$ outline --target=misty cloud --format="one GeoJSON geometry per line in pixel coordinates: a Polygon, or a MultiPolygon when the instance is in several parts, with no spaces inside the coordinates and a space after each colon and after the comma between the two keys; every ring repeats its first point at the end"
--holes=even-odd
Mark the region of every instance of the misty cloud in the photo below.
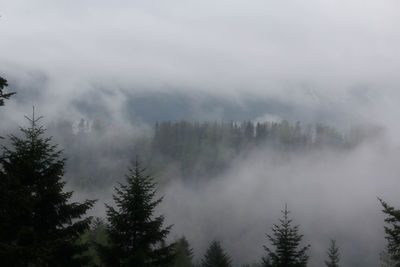
{"type": "Polygon", "coordinates": [[[311,244],[311,266],[322,266],[330,239],[336,239],[340,245],[342,266],[379,266],[379,254],[384,248],[383,216],[377,197],[382,197],[394,203],[399,203],[398,190],[400,183],[398,176],[400,170],[397,161],[399,150],[390,148],[383,143],[381,138],[372,143],[365,144],[350,152],[334,152],[326,150],[305,154],[290,155],[267,149],[257,150],[247,157],[238,159],[224,175],[211,182],[195,187],[175,180],[161,192],[165,197],[161,208],[165,213],[169,222],[174,224],[173,232],[178,236],[184,234],[193,245],[198,256],[202,254],[210,241],[215,238],[222,240],[224,245],[232,255],[236,263],[246,263],[259,260],[263,254],[262,246],[268,243],[264,233],[271,233],[272,224],[277,223],[286,202],[295,224],[299,224],[305,243],[311,244]]]}
{"type": "MultiPolygon", "coordinates": [[[[396,11],[399,4],[395,1],[238,1],[134,1],[51,1],[45,0],[33,1],[2,1],[0,25],[3,40],[0,44],[0,73],[11,81],[17,91],[21,83],[34,88],[40,86],[40,96],[30,102],[41,105],[44,114],[53,114],[69,111],[74,118],[80,116],[70,103],[99,95],[108,111],[120,114],[121,97],[129,95],[134,97],[138,92],[161,91],[167,92],[178,91],[189,94],[201,92],[235,100],[240,103],[243,96],[265,99],[274,99],[308,107],[331,106],[332,111],[353,108],[359,119],[379,121],[375,112],[387,107],[386,101],[397,102],[400,96],[396,90],[398,86],[399,56],[397,52],[400,40],[397,28],[399,17],[396,11]],[[379,97],[370,99],[372,103],[366,103],[358,100],[368,98],[371,94],[355,89],[360,86],[372,88],[368,92],[379,92],[379,97]],[[45,77],[45,82],[37,84],[35,76],[45,77]],[[106,93],[102,88],[106,88],[111,93],[106,93]]],[[[22,109],[19,105],[9,105],[8,110],[22,109]]],[[[21,92],[16,99],[26,98],[21,92]]]]}

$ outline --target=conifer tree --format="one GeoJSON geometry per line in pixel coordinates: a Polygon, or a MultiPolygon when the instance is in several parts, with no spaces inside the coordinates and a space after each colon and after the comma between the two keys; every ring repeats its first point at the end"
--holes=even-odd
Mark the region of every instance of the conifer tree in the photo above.
{"type": "Polygon", "coordinates": [[[89,228],[90,218],[82,218],[88,209],[92,207],[95,201],[87,200],[82,203],[69,203],[73,192],[63,192],[65,182],[62,181],[64,173],[65,158],[62,157],[62,151],[58,150],[56,145],[51,145],[51,138],[43,137],[45,129],[37,124],[39,119],[34,117],[29,119],[31,128],[21,128],[22,137],[10,136],[11,143],[10,147],[3,147],[3,154],[0,158],[0,261],[3,266],[80,266],[88,260],[80,256],[87,248],[83,245],[77,244],[78,237],[89,228]]]}
{"type": "Polygon", "coordinates": [[[299,234],[299,225],[295,226],[292,226],[292,219],[289,218],[289,212],[285,204],[285,210],[281,212],[283,213],[283,218],[279,220],[281,225],[274,224],[272,228],[273,235],[266,235],[271,244],[272,248],[265,246],[264,247],[268,255],[262,259],[264,266],[283,267],[300,267],[307,266],[308,258],[307,252],[310,246],[308,245],[300,248],[300,245],[303,235],[299,234]]]}
{"type": "Polygon", "coordinates": [[[1,77],[0,78],[0,106],[3,106],[4,104],[4,100],[9,99],[9,97],[15,94],[14,92],[10,93],[5,93],[3,92],[4,88],[8,86],[7,80],[1,77]]]}
{"type": "Polygon", "coordinates": [[[231,262],[232,262],[230,257],[223,249],[218,241],[213,241],[210,245],[206,252],[203,259],[202,260],[202,267],[232,267],[231,262]]]}
{"type": "Polygon", "coordinates": [[[147,267],[171,265],[173,260],[173,244],[165,245],[165,240],[170,231],[171,226],[163,228],[164,217],[161,215],[154,218],[154,212],[156,207],[162,200],[162,198],[154,199],[156,194],[156,184],[151,176],[145,174],[145,170],[140,165],[137,160],[134,169],[130,169],[128,175],[126,175],[126,184],[119,183],[119,186],[114,188],[116,193],[113,197],[116,207],[106,205],[108,222],[107,228],[108,240],[108,245],[99,245],[98,248],[99,255],[105,265],[110,266],[140,266],[147,267]]]}
{"type": "Polygon", "coordinates": [[[175,242],[174,251],[175,257],[173,267],[192,267],[193,265],[192,261],[193,255],[193,250],[184,236],[183,236],[175,242]]]}
{"type": "Polygon", "coordinates": [[[336,244],[336,242],[335,240],[331,240],[330,242],[330,246],[327,252],[328,256],[328,259],[325,263],[327,267],[339,267],[340,256],[339,249],[336,244]]]}
{"type": "Polygon", "coordinates": [[[386,235],[385,237],[387,241],[387,252],[390,256],[390,258],[395,265],[396,266],[400,266],[400,210],[393,207],[388,204],[384,201],[382,199],[378,198],[381,203],[383,207],[383,211],[387,216],[384,221],[390,226],[385,226],[384,228],[386,235]]]}
{"type": "Polygon", "coordinates": [[[392,260],[390,255],[385,248],[384,250],[380,252],[379,256],[381,264],[379,265],[382,267],[395,267],[396,265],[396,263],[392,260]]]}

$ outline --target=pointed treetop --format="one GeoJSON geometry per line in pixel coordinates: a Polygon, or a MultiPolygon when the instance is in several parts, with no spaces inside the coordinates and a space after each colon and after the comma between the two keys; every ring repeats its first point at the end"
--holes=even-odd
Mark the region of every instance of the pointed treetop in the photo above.
{"type": "Polygon", "coordinates": [[[328,258],[328,260],[324,262],[327,267],[339,267],[339,263],[340,257],[339,248],[336,244],[336,240],[331,240],[330,242],[330,246],[327,252],[328,258]]]}
{"type": "Polygon", "coordinates": [[[31,124],[31,129],[33,129],[37,128],[36,126],[38,121],[44,117],[42,116],[37,117],[39,118],[35,118],[35,106],[32,106],[32,116],[30,119],[28,116],[24,116],[31,124]]]}
{"type": "Polygon", "coordinates": [[[285,208],[282,212],[283,214],[283,218],[279,219],[280,224],[273,224],[271,235],[265,234],[270,243],[270,246],[263,246],[267,254],[262,258],[263,266],[284,267],[302,267],[307,265],[308,259],[307,252],[310,246],[309,245],[301,246],[303,235],[299,233],[299,225],[292,226],[292,221],[288,215],[290,213],[287,207],[285,203],[285,208]]]}

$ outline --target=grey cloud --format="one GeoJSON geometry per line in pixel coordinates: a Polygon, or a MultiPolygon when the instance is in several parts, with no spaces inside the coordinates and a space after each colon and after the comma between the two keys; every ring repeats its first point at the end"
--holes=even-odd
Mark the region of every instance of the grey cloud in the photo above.
{"type": "Polygon", "coordinates": [[[115,1],[43,1],[5,1],[1,11],[3,15],[0,25],[3,40],[0,45],[2,65],[1,72],[17,77],[20,73],[38,69],[48,75],[51,82],[50,95],[53,90],[65,97],[79,97],[79,90],[93,90],[92,85],[128,88],[132,90],[160,90],[167,86],[183,90],[202,90],[224,95],[249,93],[257,95],[288,97],[287,92],[281,90],[288,83],[296,85],[304,81],[314,83],[322,95],[334,96],[359,82],[393,86],[398,86],[397,70],[400,64],[397,49],[400,39],[397,29],[399,19],[394,11],[399,4],[394,1],[292,1],[171,1],[166,2],[152,1],[143,2],[115,1]]]}

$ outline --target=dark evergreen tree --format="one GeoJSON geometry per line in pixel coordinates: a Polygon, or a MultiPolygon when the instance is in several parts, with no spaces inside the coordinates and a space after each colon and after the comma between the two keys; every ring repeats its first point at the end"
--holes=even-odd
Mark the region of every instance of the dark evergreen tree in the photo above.
{"type": "Polygon", "coordinates": [[[331,240],[330,246],[327,252],[328,256],[328,260],[326,261],[325,262],[326,266],[331,267],[337,267],[339,266],[340,256],[339,249],[336,244],[336,242],[335,240],[331,240]]]}
{"type": "Polygon", "coordinates": [[[292,226],[292,219],[289,218],[289,212],[285,204],[285,210],[281,212],[283,213],[283,218],[279,220],[280,224],[274,224],[272,228],[273,234],[272,236],[267,234],[267,237],[271,244],[272,248],[265,246],[264,247],[268,255],[262,259],[264,266],[283,267],[300,267],[307,266],[308,258],[307,252],[310,246],[308,245],[300,248],[300,245],[303,235],[299,234],[299,225],[295,226],[292,226]]]}
{"type": "Polygon", "coordinates": [[[174,251],[175,257],[173,267],[192,267],[193,265],[192,261],[193,257],[193,251],[185,237],[183,236],[175,242],[174,251]]]}
{"type": "Polygon", "coordinates": [[[259,267],[263,266],[259,263],[252,263],[248,264],[245,264],[241,267],[259,267]]]}
{"type": "Polygon", "coordinates": [[[38,120],[34,116],[30,120],[31,128],[21,128],[22,137],[10,135],[11,143],[10,147],[3,147],[3,154],[0,158],[0,261],[3,266],[80,266],[87,262],[84,256],[80,256],[86,250],[86,246],[77,243],[77,238],[89,228],[90,218],[82,218],[95,202],[91,200],[87,200],[82,203],[70,202],[71,197],[73,192],[63,192],[65,182],[62,181],[64,173],[65,158],[62,157],[62,151],[58,150],[56,145],[51,145],[51,138],[43,137],[45,129],[37,125],[38,120]]]}
{"type": "Polygon", "coordinates": [[[165,245],[165,240],[170,231],[171,225],[163,229],[164,216],[153,217],[156,206],[162,201],[162,198],[154,199],[156,194],[156,184],[151,176],[145,174],[145,170],[136,162],[134,169],[129,171],[129,175],[126,175],[126,184],[119,183],[119,187],[115,187],[116,194],[113,197],[117,207],[106,205],[108,222],[107,228],[108,240],[108,246],[100,245],[98,247],[99,255],[105,265],[110,266],[139,266],[143,267],[162,266],[171,266],[173,259],[173,244],[169,245],[165,245]]]}
{"type": "Polygon", "coordinates": [[[107,245],[106,225],[103,219],[96,217],[92,221],[90,228],[91,229],[81,236],[81,242],[88,245],[89,249],[85,254],[91,260],[85,267],[95,267],[102,266],[96,249],[98,244],[107,245]]]}
{"type": "Polygon", "coordinates": [[[91,225],[90,224],[90,229],[88,232],[88,242],[94,243],[98,243],[98,240],[99,236],[103,235],[103,231],[104,233],[105,231],[106,226],[104,220],[101,218],[97,217],[93,219],[91,225]]]}
{"type": "Polygon", "coordinates": [[[4,88],[8,86],[7,80],[1,77],[0,78],[0,106],[3,106],[4,104],[4,100],[9,99],[9,97],[10,97],[15,94],[15,92],[9,93],[5,93],[3,92],[4,88]]]}
{"type": "Polygon", "coordinates": [[[387,251],[386,249],[382,251],[381,251],[379,255],[380,257],[380,262],[381,262],[380,266],[383,267],[392,267],[396,266],[396,263],[392,260],[390,255],[387,251]]]}
{"type": "Polygon", "coordinates": [[[389,225],[384,227],[386,235],[385,237],[387,241],[387,253],[389,254],[392,261],[395,265],[393,266],[400,266],[400,210],[395,208],[391,206],[381,199],[379,199],[383,207],[383,211],[387,217],[385,218],[385,222],[389,225]]]}
{"type": "Polygon", "coordinates": [[[231,267],[231,259],[229,255],[225,252],[218,241],[213,241],[210,245],[205,254],[201,265],[203,267],[231,267]]]}

